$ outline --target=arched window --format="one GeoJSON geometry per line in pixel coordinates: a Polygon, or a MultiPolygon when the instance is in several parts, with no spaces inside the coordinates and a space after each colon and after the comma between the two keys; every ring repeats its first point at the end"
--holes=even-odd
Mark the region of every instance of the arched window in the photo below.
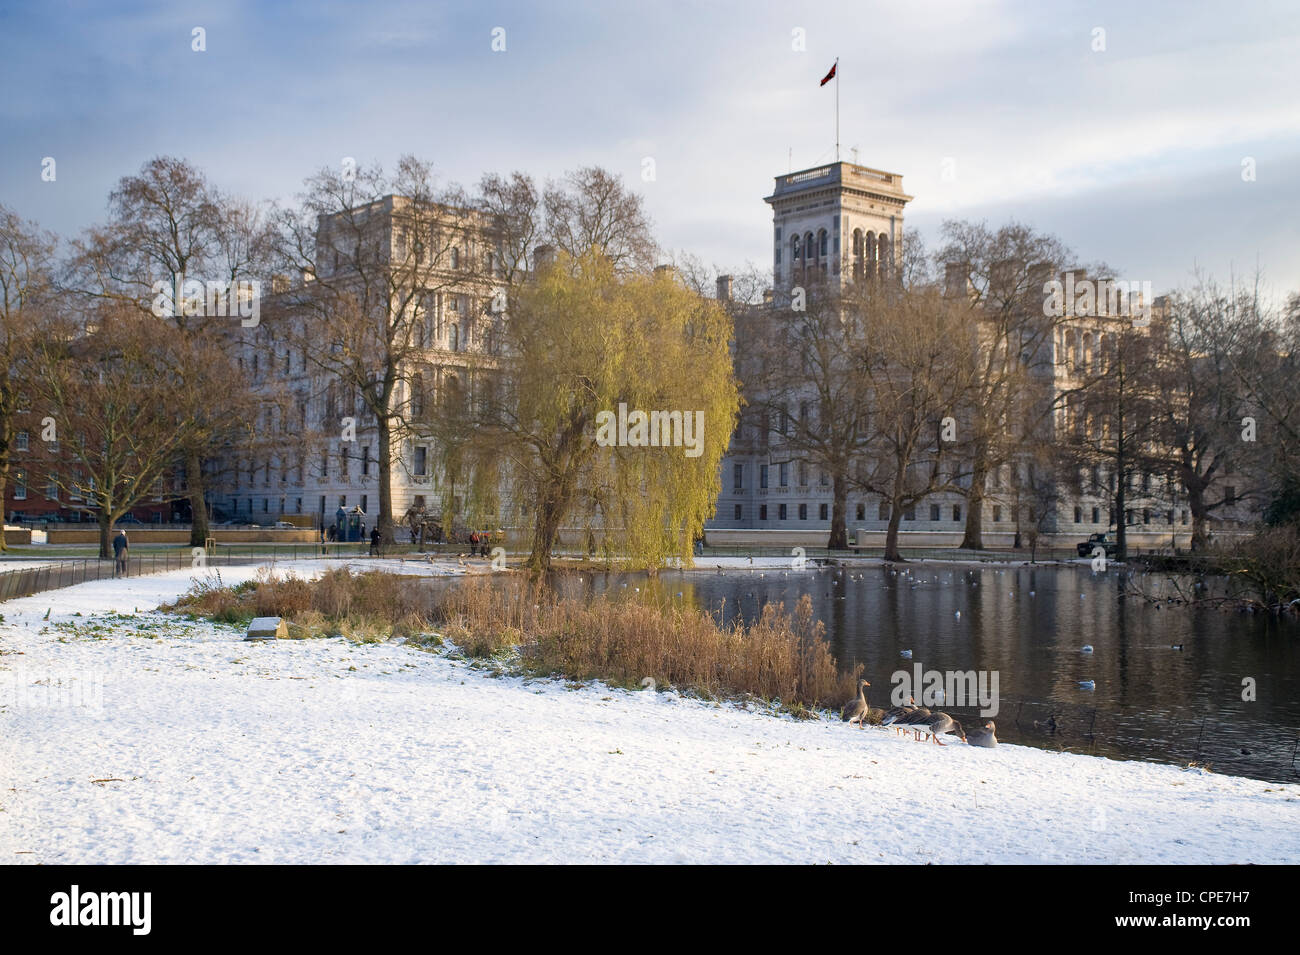
{"type": "Polygon", "coordinates": [[[812,259],[816,257],[816,247],[814,243],[814,234],[810,231],[805,234],[804,240],[805,244],[805,259],[812,259]]]}
{"type": "Polygon", "coordinates": [[[459,334],[459,328],[457,323],[453,322],[449,324],[448,335],[448,348],[452,351],[458,351],[460,347],[459,334]]]}
{"type": "Polygon", "coordinates": [[[1086,374],[1089,370],[1093,357],[1093,337],[1091,333],[1086,333],[1082,336],[1080,369],[1086,374]]]}
{"type": "Polygon", "coordinates": [[[799,235],[795,235],[791,240],[792,252],[792,260],[800,259],[802,246],[801,243],[801,238],[799,235]]]}
{"type": "Polygon", "coordinates": [[[889,237],[882,233],[879,237],[878,242],[878,265],[880,274],[884,275],[890,273],[892,268],[891,243],[889,237]]]}
{"type": "Polygon", "coordinates": [[[828,232],[823,228],[818,235],[818,253],[820,258],[825,258],[828,253],[828,232]]]}

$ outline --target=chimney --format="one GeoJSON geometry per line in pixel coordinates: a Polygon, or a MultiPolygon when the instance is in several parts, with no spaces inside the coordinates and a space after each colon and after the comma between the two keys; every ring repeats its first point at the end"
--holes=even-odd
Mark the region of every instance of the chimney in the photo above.
{"type": "Polygon", "coordinates": [[[969,294],[970,286],[968,274],[969,270],[968,264],[963,262],[947,262],[945,266],[944,295],[950,297],[957,297],[969,294]]]}
{"type": "Polygon", "coordinates": [[[732,298],[732,293],[733,277],[730,275],[719,275],[716,281],[717,289],[717,300],[721,302],[729,302],[732,298]]]}

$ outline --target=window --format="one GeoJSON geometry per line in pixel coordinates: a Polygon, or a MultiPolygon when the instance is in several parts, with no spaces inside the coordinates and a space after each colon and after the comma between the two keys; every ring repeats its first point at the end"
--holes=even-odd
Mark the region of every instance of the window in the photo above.
{"type": "Polygon", "coordinates": [[[808,487],[808,480],[807,465],[805,461],[800,461],[798,471],[799,487],[808,487]]]}
{"type": "Polygon", "coordinates": [[[362,512],[368,513],[368,495],[361,495],[360,505],[362,512]]]}
{"type": "Polygon", "coordinates": [[[823,521],[827,521],[829,517],[828,509],[829,507],[827,503],[821,503],[819,506],[819,520],[823,521]]]}
{"type": "Polygon", "coordinates": [[[1098,507],[1094,506],[1091,510],[1091,523],[1095,525],[1095,524],[1099,523],[1100,512],[1098,507]]]}
{"type": "Polygon", "coordinates": [[[460,265],[460,253],[458,248],[452,248],[450,251],[450,269],[459,269],[460,265]]]}
{"type": "Polygon", "coordinates": [[[768,488],[768,465],[760,465],[760,488],[764,489],[768,488]]]}
{"type": "Polygon", "coordinates": [[[1082,522],[1082,508],[1079,506],[1075,506],[1074,511],[1074,523],[1078,524],[1082,522]]]}
{"type": "Polygon", "coordinates": [[[781,462],[779,465],[779,487],[788,487],[788,462],[781,462]]]}
{"type": "Polygon", "coordinates": [[[26,470],[19,469],[14,472],[14,483],[13,498],[16,500],[25,500],[27,496],[26,477],[26,470]]]}
{"type": "Polygon", "coordinates": [[[787,503],[782,503],[778,505],[778,519],[782,521],[787,520],[787,503]]]}
{"type": "Polygon", "coordinates": [[[413,472],[416,476],[427,476],[427,447],[423,446],[416,446],[414,455],[413,472]]]}
{"type": "Polygon", "coordinates": [[[59,494],[59,488],[57,474],[52,472],[48,475],[47,479],[46,498],[50,500],[58,500],[59,494]]]}
{"type": "Polygon", "coordinates": [[[1149,508],[1144,508],[1142,514],[1143,525],[1149,525],[1151,517],[1151,512],[1149,508]]]}
{"type": "Polygon", "coordinates": [[[743,476],[744,466],[740,463],[733,464],[733,489],[738,490],[743,489],[743,476]]]}
{"type": "Polygon", "coordinates": [[[370,459],[369,454],[370,450],[370,446],[363,446],[361,460],[362,466],[361,471],[362,475],[370,475],[370,459]]]}
{"type": "MultiPolygon", "coordinates": [[[[328,477],[328,450],[323,450],[321,454],[320,471],[321,478],[324,479],[328,477]]],[[[251,466],[250,469],[250,486],[252,482],[251,479],[251,466]]]]}
{"type": "Polygon", "coordinates": [[[903,516],[903,521],[915,521],[916,519],[915,505],[910,505],[904,509],[903,516]]]}
{"type": "Polygon", "coordinates": [[[296,500],[295,509],[295,513],[302,514],[303,500],[300,496],[296,500]]]}
{"type": "Polygon", "coordinates": [[[19,431],[15,436],[15,450],[25,452],[29,450],[29,434],[25,431],[19,431]]]}
{"type": "Polygon", "coordinates": [[[890,518],[890,506],[889,502],[881,501],[878,507],[878,520],[883,521],[888,521],[890,518]]]}
{"type": "Polygon", "coordinates": [[[994,523],[1000,523],[1002,520],[1002,507],[999,505],[993,505],[993,514],[992,518],[994,523]]]}
{"type": "Polygon", "coordinates": [[[1224,505],[1233,505],[1236,501],[1236,490],[1235,486],[1226,486],[1224,493],[1224,505]]]}
{"type": "Polygon", "coordinates": [[[743,510],[742,505],[738,504],[734,506],[734,520],[738,522],[742,521],[742,512],[743,510]]]}
{"type": "Polygon", "coordinates": [[[865,503],[859,502],[856,508],[856,520],[864,522],[866,509],[865,503]]]}
{"type": "Polygon", "coordinates": [[[959,523],[962,519],[962,509],[960,505],[954,505],[952,509],[952,520],[959,523]]]}
{"type": "Polygon", "coordinates": [[[762,504],[759,508],[759,521],[765,521],[768,519],[767,508],[767,504],[762,504]]]}
{"type": "Polygon", "coordinates": [[[936,504],[932,504],[930,507],[930,522],[937,522],[941,520],[940,511],[940,506],[936,504]]]}
{"type": "Polygon", "coordinates": [[[799,520],[804,521],[808,520],[808,507],[806,503],[800,503],[798,506],[798,510],[799,520]]]}

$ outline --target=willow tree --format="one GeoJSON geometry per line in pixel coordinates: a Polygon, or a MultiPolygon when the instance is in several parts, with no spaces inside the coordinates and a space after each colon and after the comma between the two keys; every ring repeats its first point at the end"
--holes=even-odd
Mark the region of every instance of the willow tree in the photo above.
{"type": "Polygon", "coordinates": [[[509,479],[530,510],[529,568],[534,575],[547,571],[564,527],[601,529],[607,553],[637,568],[654,569],[674,556],[690,563],[692,542],[712,514],[720,487],[719,466],[735,423],[740,397],[730,358],[731,319],[721,307],[680,284],[669,270],[652,273],[620,271],[612,260],[593,252],[576,259],[561,253],[515,291],[503,350],[507,388],[483,420],[481,441],[495,443],[509,479]]]}

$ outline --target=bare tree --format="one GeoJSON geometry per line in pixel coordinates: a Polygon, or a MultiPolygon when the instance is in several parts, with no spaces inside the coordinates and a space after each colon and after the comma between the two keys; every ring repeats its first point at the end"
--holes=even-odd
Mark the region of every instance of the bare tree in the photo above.
{"type": "Polygon", "coordinates": [[[467,339],[489,334],[499,320],[492,291],[501,279],[501,254],[492,220],[474,209],[460,189],[436,187],[431,164],[405,155],[391,177],[377,167],[348,170],[326,168],[309,178],[298,209],[283,211],[277,218],[280,270],[306,278],[300,286],[280,297],[273,320],[323,375],[322,390],[336,381],[347,399],[341,407],[327,403],[327,414],[340,416],[332,427],[344,432],[343,418],[358,416],[358,432],[375,434],[379,493],[377,526],[385,542],[393,541],[392,480],[402,441],[411,433],[412,421],[423,416],[424,388],[417,379],[439,322],[450,321],[456,330],[447,351],[461,352],[467,339]]]}
{"type": "Polygon", "coordinates": [[[855,287],[856,305],[870,332],[865,347],[859,352],[856,372],[865,378],[869,393],[868,418],[863,427],[869,435],[866,453],[858,457],[850,479],[854,486],[879,497],[888,509],[885,560],[900,561],[899,532],[902,515],[934,493],[956,489],[960,466],[948,444],[942,440],[943,418],[950,417],[973,386],[968,310],[950,301],[934,286],[908,287],[891,283],[855,287]]]}
{"type": "MultiPolygon", "coordinates": [[[[87,314],[65,309],[42,325],[42,336],[32,351],[33,395],[60,425],[60,444],[76,470],[59,474],[58,485],[74,497],[84,499],[95,512],[100,531],[100,557],[110,556],[110,531],[115,522],[131,508],[159,493],[166,475],[200,426],[190,407],[199,397],[192,380],[176,373],[178,368],[192,368],[199,357],[180,354],[194,346],[188,338],[167,334],[167,322],[142,315],[125,303],[96,299],[87,314]]],[[[214,399],[211,389],[203,394],[209,401],[214,399]]]]}
{"type": "MultiPolygon", "coordinates": [[[[11,467],[11,454],[15,432],[15,414],[19,411],[20,395],[30,389],[32,377],[28,349],[39,338],[38,329],[42,310],[49,307],[54,278],[55,237],[40,229],[36,223],[23,221],[17,214],[0,204],[0,503],[4,500],[11,467]]],[[[7,548],[0,530],[0,552],[7,548]]]]}
{"type": "Polygon", "coordinates": [[[1025,451],[1019,438],[1036,432],[1019,426],[1013,413],[1033,403],[1033,391],[1039,387],[1033,369],[1045,359],[1049,362],[1054,332],[1063,319],[1045,316],[1043,287],[1069,259],[1069,252],[1058,239],[1013,222],[993,231],[984,223],[949,221],[943,225],[944,244],[936,257],[945,270],[946,292],[951,300],[965,304],[978,321],[978,333],[973,343],[976,374],[966,400],[960,436],[970,473],[962,548],[982,549],[985,489],[988,476],[1025,451]]]}
{"type": "Polygon", "coordinates": [[[178,458],[191,511],[191,545],[202,546],[208,537],[207,486],[210,469],[223,458],[216,452],[245,433],[264,397],[255,394],[237,367],[234,344],[240,327],[258,315],[260,286],[269,258],[270,238],[265,214],[258,205],[222,194],[199,170],[183,159],[161,156],[146,162],[137,175],[122,178],[109,198],[110,220],[104,227],[92,229],[74,243],[70,291],[131,306],[142,315],[165,319],[163,335],[187,337],[193,346],[168,353],[179,359],[202,356],[202,367],[176,368],[175,374],[191,380],[194,394],[207,394],[203,380],[216,376],[227,383],[220,403],[190,406],[195,417],[178,458]]]}

